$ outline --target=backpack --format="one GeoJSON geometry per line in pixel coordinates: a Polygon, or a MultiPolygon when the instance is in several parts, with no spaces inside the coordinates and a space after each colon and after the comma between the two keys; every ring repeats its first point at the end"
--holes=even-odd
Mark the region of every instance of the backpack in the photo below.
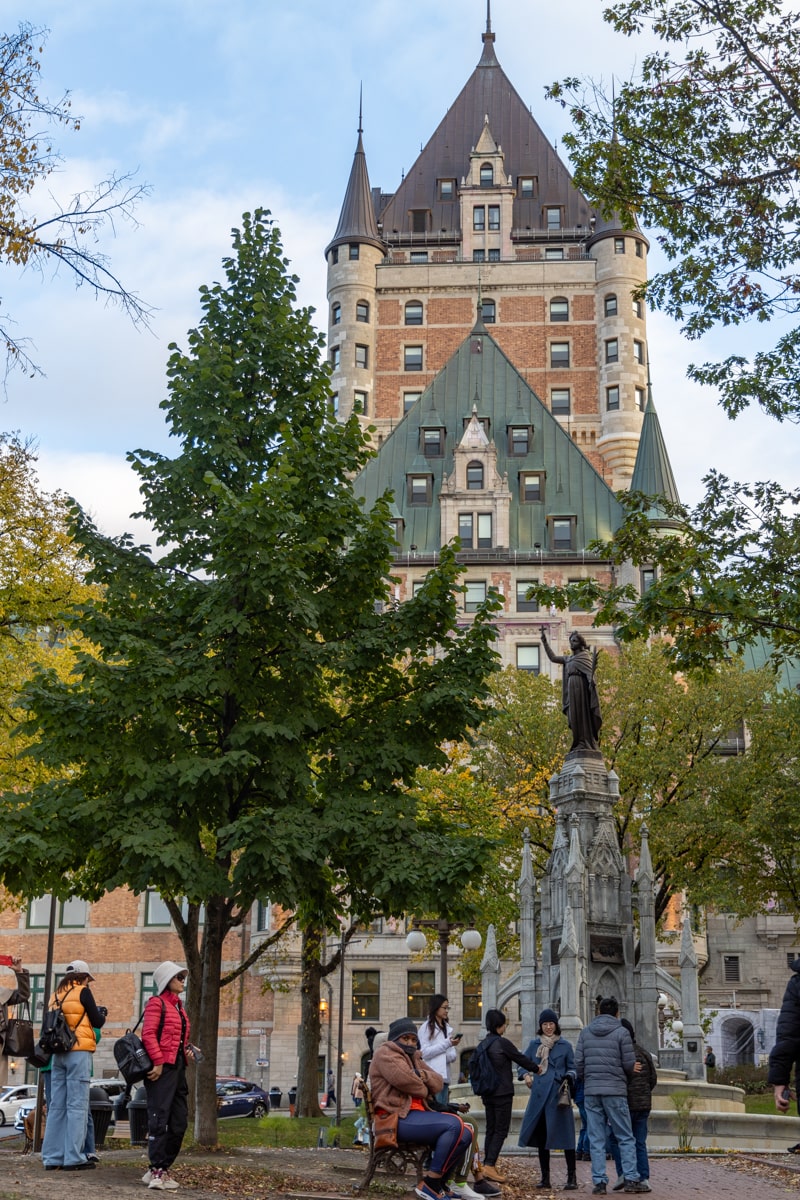
{"type": "Polygon", "coordinates": [[[54,1008],[46,1010],[43,1017],[42,1031],[39,1041],[38,1046],[44,1055],[49,1055],[70,1052],[77,1041],[77,1036],[68,1023],[62,1007],[62,1000],[57,1000],[54,1008]]]}
{"type": "MultiPolygon", "coordinates": [[[[126,1094],[130,1093],[132,1085],[142,1081],[153,1067],[153,1063],[142,1042],[135,1031],[143,1019],[144,1011],[132,1029],[128,1029],[124,1035],[114,1043],[113,1052],[119,1071],[127,1083],[126,1094]]],[[[156,1037],[159,1042],[163,1031],[166,1009],[165,1001],[161,1000],[162,1009],[156,1037]]]]}
{"type": "Polygon", "coordinates": [[[500,1082],[497,1072],[489,1055],[489,1047],[498,1035],[490,1034],[479,1043],[473,1052],[469,1066],[469,1080],[474,1094],[482,1097],[495,1091],[500,1082]]]}

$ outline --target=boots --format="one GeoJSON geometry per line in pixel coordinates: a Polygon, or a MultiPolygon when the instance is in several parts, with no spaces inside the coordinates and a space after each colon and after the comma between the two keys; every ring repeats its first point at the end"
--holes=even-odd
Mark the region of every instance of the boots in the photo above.
{"type": "Polygon", "coordinates": [[[547,1174],[543,1174],[538,1184],[535,1185],[537,1189],[544,1189],[548,1190],[551,1189],[551,1183],[549,1173],[547,1174]]]}
{"type": "Polygon", "coordinates": [[[550,1172],[550,1151],[541,1147],[538,1152],[541,1174],[541,1178],[539,1182],[536,1186],[537,1189],[551,1189],[550,1172]]]}
{"type": "Polygon", "coordinates": [[[578,1190],[578,1185],[575,1168],[568,1170],[567,1182],[563,1190],[578,1190]]]}

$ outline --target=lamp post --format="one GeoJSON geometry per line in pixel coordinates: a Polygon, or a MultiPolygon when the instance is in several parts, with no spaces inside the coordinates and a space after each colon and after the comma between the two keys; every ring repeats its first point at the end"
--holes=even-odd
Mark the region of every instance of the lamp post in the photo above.
{"type": "Polygon", "coordinates": [[[433,919],[413,919],[413,929],[406,936],[406,944],[411,952],[418,953],[425,949],[427,940],[422,928],[430,928],[438,930],[440,954],[440,994],[447,996],[448,964],[448,950],[451,931],[463,929],[460,940],[464,950],[477,950],[482,944],[481,934],[471,926],[464,929],[464,922],[450,922],[445,916],[433,919]]]}

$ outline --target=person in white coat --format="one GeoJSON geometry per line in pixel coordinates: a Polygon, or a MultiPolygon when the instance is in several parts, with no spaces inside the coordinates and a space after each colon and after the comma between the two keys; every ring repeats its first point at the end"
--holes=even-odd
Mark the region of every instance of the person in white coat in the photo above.
{"type": "Polygon", "coordinates": [[[418,1036],[422,1056],[428,1066],[445,1080],[444,1089],[435,1097],[440,1104],[449,1103],[449,1064],[455,1061],[457,1054],[457,1047],[462,1035],[456,1034],[448,1022],[449,1010],[449,1003],[445,995],[435,994],[430,1001],[428,1017],[418,1029],[418,1036]]]}

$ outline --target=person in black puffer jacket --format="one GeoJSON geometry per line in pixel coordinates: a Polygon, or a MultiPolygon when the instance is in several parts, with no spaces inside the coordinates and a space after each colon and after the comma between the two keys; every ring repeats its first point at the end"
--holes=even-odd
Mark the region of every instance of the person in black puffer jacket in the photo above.
{"type": "Polygon", "coordinates": [[[490,1180],[501,1185],[505,1181],[496,1169],[496,1163],[510,1128],[514,1094],[514,1082],[512,1078],[512,1062],[533,1074],[538,1074],[539,1067],[536,1061],[521,1053],[504,1034],[507,1022],[506,1016],[501,1010],[491,1009],[486,1014],[485,1023],[489,1035],[495,1035],[488,1047],[488,1054],[498,1079],[497,1085],[491,1093],[481,1096],[486,1114],[483,1173],[490,1180]]]}
{"type": "MultiPolygon", "coordinates": [[[[783,1095],[790,1086],[792,1064],[795,1064],[795,1089],[800,1078],[800,958],[796,958],[791,966],[792,974],[784,995],[776,1026],[776,1041],[769,1055],[768,1085],[773,1086],[776,1108],[781,1112],[788,1112],[791,1094],[783,1095]]],[[[800,1152],[800,1145],[791,1148],[793,1152],[800,1152]]]]}
{"type": "MultiPolygon", "coordinates": [[[[646,1142],[648,1130],[648,1121],[652,1105],[651,1094],[657,1082],[657,1072],[652,1058],[647,1050],[636,1042],[634,1029],[630,1022],[623,1018],[619,1024],[629,1032],[634,1045],[636,1064],[628,1082],[628,1105],[630,1112],[632,1131],[636,1147],[636,1161],[639,1172],[640,1182],[650,1190],[648,1181],[650,1176],[649,1161],[646,1142]]],[[[618,1176],[618,1182],[612,1190],[621,1190],[625,1186],[618,1143],[614,1134],[610,1132],[609,1140],[618,1176]]]]}

